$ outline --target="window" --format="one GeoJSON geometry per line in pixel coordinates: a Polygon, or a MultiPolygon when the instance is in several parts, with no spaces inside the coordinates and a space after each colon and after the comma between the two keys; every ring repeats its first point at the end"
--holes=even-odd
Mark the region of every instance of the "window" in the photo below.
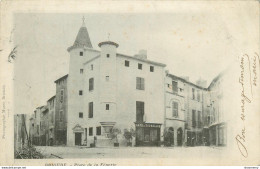
{"type": "Polygon", "coordinates": [[[90,102],[89,105],[89,113],[88,111],[89,115],[88,113],[89,116],[87,117],[92,118],[93,118],[93,102],[90,102]]]}
{"type": "Polygon", "coordinates": [[[145,88],[145,83],[144,85],[145,81],[144,83],[144,78],[138,77],[136,77],[136,89],[140,90],[144,90],[145,88]]]}
{"type": "Polygon", "coordinates": [[[84,69],[80,69],[80,74],[83,74],[84,69]]]}
{"type": "Polygon", "coordinates": [[[201,115],[201,111],[198,111],[198,127],[200,128],[202,126],[201,115]]]}
{"type": "Polygon", "coordinates": [[[109,76],[106,76],[106,81],[109,81],[109,76]]]}
{"type": "Polygon", "coordinates": [[[79,118],[83,118],[83,112],[79,112],[79,118]]]}
{"type": "Polygon", "coordinates": [[[81,90],[79,90],[79,95],[83,95],[83,91],[81,90]]]}
{"type": "Polygon", "coordinates": [[[94,78],[90,78],[89,81],[89,91],[92,91],[94,88],[94,78]]]}
{"type": "Polygon", "coordinates": [[[198,89],[197,94],[197,99],[200,103],[200,93],[198,89]]]}
{"type": "Polygon", "coordinates": [[[142,64],[138,63],[138,69],[142,70],[142,64]]]}
{"type": "Polygon", "coordinates": [[[178,117],[178,102],[172,102],[172,105],[173,117],[178,117]]]}
{"type": "Polygon", "coordinates": [[[192,110],[192,127],[196,127],[196,111],[194,110],[192,110]]]}
{"type": "Polygon", "coordinates": [[[87,132],[88,132],[87,128],[85,128],[85,140],[87,140],[87,132]]]}
{"type": "Polygon", "coordinates": [[[91,70],[95,69],[94,68],[93,64],[91,64],[91,70]]]}
{"type": "Polygon", "coordinates": [[[61,89],[60,94],[60,102],[63,103],[64,97],[64,89],[61,89]]]}
{"type": "Polygon", "coordinates": [[[93,128],[91,126],[89,129],[89,136],[93,136],[93,128]]]}
{"type": "Polygon", "coordinates": [[[54,117],[54,112],[52,110],[51,112],[51,116],[50,114],[51,122],[52,123],[54,122],[54,118],[53,115],[54,117]]]}
{"type": "Polygon", "coordinates": [[[37,125],[37,132],[39,135],[39,125],[37,125]]]}
{"type": "Polygon", "coordinates": [[[154,66],[150,66],[150,72],[154,72],[154,66]]]}
{"type": "Polygon", "coordinates": [[[110,56],[109,54],[106,55],[108,59],[110,56]]]}
{"type": "Polygon", "coordinates": [[[101,135],[101,127],[99,126],[100,127],[96,127],[96,135],[101,135]]]}
{"type": "Polygon", "coordinates": [[[63,112],[64,111],[60,110],[59,115],[59,121],[62,122],[63,120],[63,112]]]}
{"type": "Polygon", "coordinates": [[[83,52],[81,50],[80,55],[81,56],[83,56],[83,52]]]}
{"type": "Polygon", "coordinates": [[[144,113],[144,102],[138,101],[136,101],[136,122],[140,122],[140,123],[144,122],[144,119],[143,119],[145,111],[144,113]]]}
{"type": "Polygon", "coordinates": [[[106,110],[109,110],[109,104],[106,104],[106,110]]]}
{"type": "Polygon", "coordinates": [[[175,94],[176,93],[178,92],[178,83],[176,81],[172,81],[172,90],[175,94]]]}
{"type": "Polygon", "coordinates": [[[129,67],[130,63],[129,61],[125,60],[125,67],[129,67]]]}
{"type": "Polygon", "coordinates": [[[195,90],[196,89],[192,88],[192,99],[195,99],[195,90]]]}

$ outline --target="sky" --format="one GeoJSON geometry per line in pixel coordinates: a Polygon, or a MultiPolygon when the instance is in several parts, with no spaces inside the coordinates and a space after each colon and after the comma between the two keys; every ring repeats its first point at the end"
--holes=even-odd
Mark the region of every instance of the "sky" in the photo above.
{"type": "MultiPolygon", "coordinates": [[[[250,29],[241,24],[252,24],[245,17],[236,14],[222,13],[218,13],[208,10],[203,11],[155,13],[88,13],[69,14],[41,13],[18,13],[14,15],[14,40],[16,45],[18,45],[18,53],[14,68],[14,81],[15,113],[32,113],[37,106],[45,105],[47,100],[55,94],[56,87],[54,81],[60,77],[68,73],[69,61],[69,54],[66,49],[72,45],[82,24],[82,17],[85,16],[85,23],[94,49],[100,50],[97,43],[108,40],[108,32],[110,35],[110,40],[119,44],[117,51],[120,53],[132,56],[137,53],[141,48],[147,50],[147,56],[149,60],[156,61],[167,65],[166,69],[172,74],[179,76],[189,76],[191,83],[200,78],[207,80],[207,85],[222,71],[226,68],[236,59],[238,51],[244,44],[245,47],[250,39],[256,38],[250,36],[250,29]],[[242,39],[247,36],[248,39],[242,39]],[[237,22],[238,17],[240,22],[237,22]]],[[[256,20],[252,19],[252,23],[256,20]]]]}

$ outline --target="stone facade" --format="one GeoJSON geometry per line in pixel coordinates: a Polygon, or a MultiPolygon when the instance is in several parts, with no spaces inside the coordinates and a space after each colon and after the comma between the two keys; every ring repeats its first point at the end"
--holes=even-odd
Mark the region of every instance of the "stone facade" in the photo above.
{"type": "Polygon", "coordinates": [[[225,145],[226,141],[226,137],[220,138],[226,134],[224,129],[223,116],[219,113],[217,114],[213,111],[221,112],[219,106],[221,102],[222,95],[211,91],[216,90],[221,91],[216,79],[211,84],[207,89],[206,82],[201,79],[195,84],[190,82],[187,77],[183,78],[169,73],[165,70],[166,65],[161,63],[155,62],[147,59],[147,51],[141,50],[138,55],[130,56],[117,53],[118,44],[111,41],[107,41],[99,43],[100,50],[93,49],[85,24],[81,27],[74,43],[68,50],[70,57],[69,74],[62,77],[55,81],[56,85],[56,95],[47,101],[47,105],[36,109],[35,115],[31,120],[36,128],[41,124],[40,131],[33,129],[34,137],[41,139],[43,133],[46,133],[46,145],[88,146],[112,146],[118,144],[121,146],[129,146],[127,145],[144,146],[159,145],[163,143],[168,146],[187,146],[210,145],[225,145]],[[129,132],[131,137],[128,140],[129,132]],[[218,121],[214,120],[218,117],[218,121]]]}

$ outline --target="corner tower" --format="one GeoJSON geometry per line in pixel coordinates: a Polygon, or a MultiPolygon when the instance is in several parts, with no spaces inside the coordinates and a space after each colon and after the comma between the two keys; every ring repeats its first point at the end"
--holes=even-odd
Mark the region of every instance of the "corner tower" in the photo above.
{"type": "MultiPolygon", "coordinates": [[[[84,70],[84,63],[98,55],[100,55],[98,51],[93,49],[93,47],[89,35],[85,22],[83,17],[83,23],[79,30],[75,40],[72,46],[67,49],[70,55],[69,68],[68,83],[67,91],[68,89],[68,95],[67,125],[68,126],[67,131],[67,145],[71,146],[75,145],[75,133],[77,133],[77,137],[79,131],[81,133],[81,127],[83,131],[83,125],[84,121],[79,121],[79,113],[84,112],[84,97],[86,97],[87,91],[85,80],[85,75],[88,70],[84,70]],[[75,126],[78,131],[75,132],[75,126]]],[[[83,132],[81,137],[83,140],[83,132]]]]}

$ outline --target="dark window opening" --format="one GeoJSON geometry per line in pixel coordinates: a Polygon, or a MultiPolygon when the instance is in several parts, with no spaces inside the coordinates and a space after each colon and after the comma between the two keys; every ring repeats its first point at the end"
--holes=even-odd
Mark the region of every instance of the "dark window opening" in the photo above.
{"type": "Polygon", "coordinates": [[[80,69],[80,74],[83,74],[84,69],[80,69]]]}
{"type": "Polygon", "coordinates": [[[192,127],[196,127],[196,111],[194,110],[192,110],[192,127]]]}
{"type": "Polygon", "coordinates": [[[144,123],[144,118],[143,120],[144,116],[144,112],[145,114],[144,109],[144,102],[136,101],[136,122],[142,123],[143,121],[144,123]]]}
{"type": "Polygon", "coordinates": [[[90,78],[89,81],[89,91],[92,91],[94,88],[94,78],[90,78]]]}
{"type": "Polygon", "coordinates": [[[93,118],[93,102],[90,102],[89,105],[89,118],[93,118]]]}
{"type": "Polygon", "coordinates": [[[129,67],[130,63],[129,61],[125,60],[125,66],[128,67],[129,67]]]}
{"type": "Polygon", "coordinates": [[[89,136],[93,136],[93,128],[91,126],[89,129],[89,136]]]}
{"type": "Polygon", "coordinates": [[[178,83],[174,81],[172,81],[172,91],[176,93],[178,92],[178,83]]]}
{"type": "Polygon", "coordinates": [[[154,66],[150,66],[150,72],[154,72],[154,66]]]}
{"type": "Polygon", "coordinates": [[[81,50],[80,55],[81,56],[83,56],[83,52],[81,50]]]}
{"type": "Polygon", "coordinates": [[[96,135],[101,135],[101,127],[99,126],[100,127],[96,127],[96,135]]]}
{"type": "Polygon", "coordinates": [[[81,90],[79,90],[79,95],[83,95],[83,91],[81,90]]]}
{"type": "Polygon", "coordinates": [[[138,63],[138,69],[142,70],[142,64],[138,63]]]}
{"type": "Polygon", "coordinates": [[[106,110],[109,110],[109,104],[106,104],[106,110]]]}
{"type": "Polygon", "coordinates": [[[83,113],[81,112],[79,112],[79,118],[83,118],[83,113]]]}
{"type": "Polygon", "coordinates": [[[192,99],[195,99],[195,90],[196,89],[192,88],[192,99]]]}
{"type": "Polygon", "coordinates": [[[109,56],[111,55],[107,54],[107,58],[111,57],[109,56]]]}
{"type": "Polygon", "coordinates": [[[173,102],[172,105],[173,109],[172,107],[173,113],[173,117],[178,117],[178,103],[177,102],[173,102]]]}

